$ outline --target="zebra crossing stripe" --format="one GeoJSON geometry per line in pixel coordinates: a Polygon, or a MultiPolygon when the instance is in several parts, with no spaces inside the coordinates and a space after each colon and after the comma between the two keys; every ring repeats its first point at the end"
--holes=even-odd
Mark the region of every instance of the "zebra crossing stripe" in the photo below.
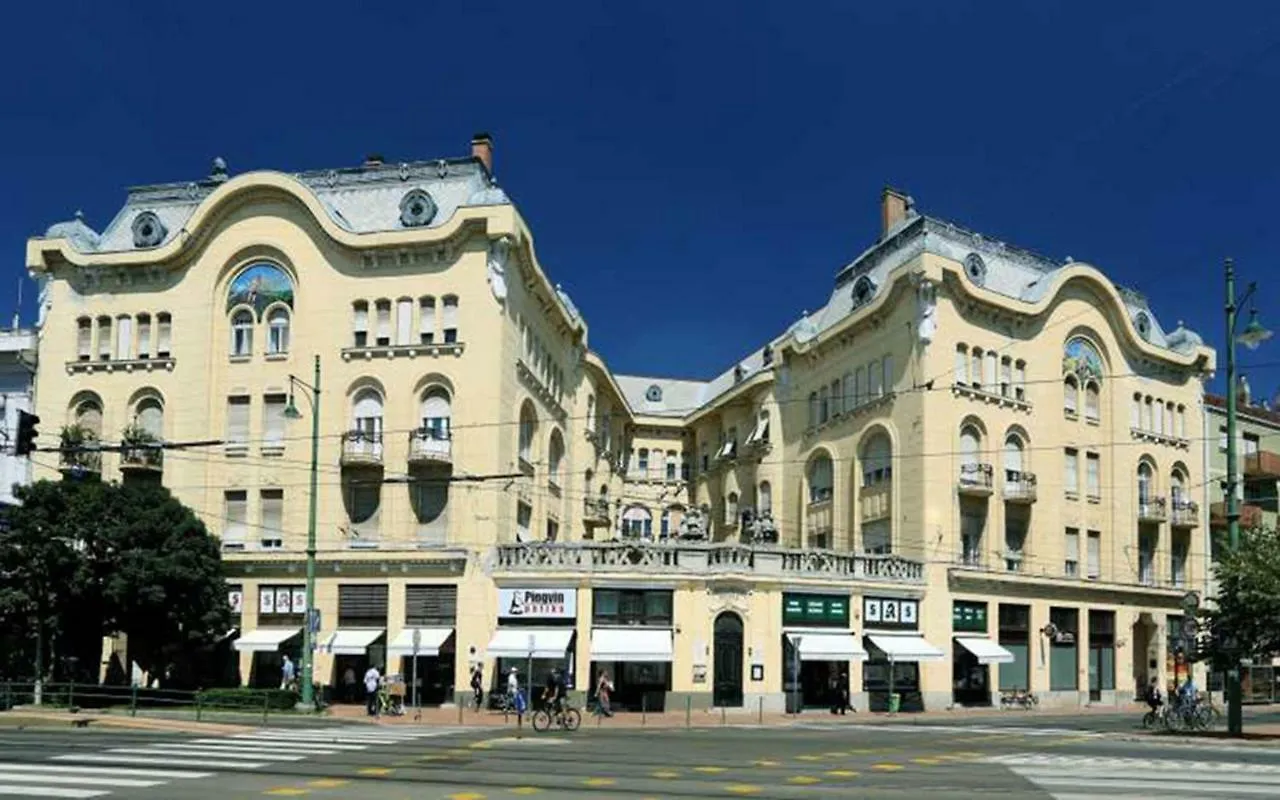
{"type": "Polygon", "coordinates": [[[165,746],[148,746],[146,747],[118,748],[110,749],[107,753],[117,753],[127,755],[146,755],[200,757],[212,756],[218,758],[251,760],[258,759],[268,761],[303,761],[307,756],[295,754],[283,754],[256,752],[249,750],[237,751],[221,750],[213,748],[205,748],[196,750],[176,748],[165,746]]]}
{"type": "Polygon", "coordinates": [[[69,767],[58,765],[32,764],[17,762],[0,763],[0,779],[11,772],[66,774],[69,768],[80,774],[89,775],[160,778],[165,779],[200,779],[212,777],[213,773],[196,771],[98,767],[69,767]]]}
{"type": "MultiPolygon", "coordinates": [[[[52,760],[62,762],[107,763],[150,765],[173,765],[182,766],[191,764],[191,757],[180,758],[176,757],[157,757],[121,755],[65,754],[56,756],[52,760]]],[[[210,759],[200,759],[201,766],[213,769],[258,769],[266,766],[268,762],[254,762],[218,761],[210,759]]]]}

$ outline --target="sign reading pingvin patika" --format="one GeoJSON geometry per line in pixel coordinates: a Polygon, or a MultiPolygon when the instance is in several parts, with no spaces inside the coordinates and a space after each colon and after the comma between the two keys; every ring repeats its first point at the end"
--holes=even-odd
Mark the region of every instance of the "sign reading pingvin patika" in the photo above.
{"type": "Polygon", "coordinates": [[[499,618],[504,619],[576,619],[576,588],[504,588],[499,590],[499,618]]]}

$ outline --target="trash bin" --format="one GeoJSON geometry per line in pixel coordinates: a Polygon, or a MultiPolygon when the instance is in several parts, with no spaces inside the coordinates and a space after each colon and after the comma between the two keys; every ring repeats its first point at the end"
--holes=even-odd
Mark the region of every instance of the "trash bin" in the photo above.
{"type": "Polygon", "coordinates": [[[888,700],[888,707],[889,713],[898,713],[900,709],[901,699],[901,695],[898,693],[890,693],[888,700]]]}

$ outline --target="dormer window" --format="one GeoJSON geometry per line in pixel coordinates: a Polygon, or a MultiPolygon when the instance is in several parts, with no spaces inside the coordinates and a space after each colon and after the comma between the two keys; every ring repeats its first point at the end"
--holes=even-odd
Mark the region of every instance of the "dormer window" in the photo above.
{"type": "Polygon", "coordinates": [[[155,213],[151,211],[145,211],[137,215],[132,224],[132,229],[134,245],[139,248],[149,248],[157,246],[163,241],[167,233],[166,228],[155,213]]]}
{"type": "Polygon", "coordinates": [[[975,253],[971,253],[965,257],[963,264],[966,276],[977,286],[985,286],[986,270],[985,262],[979,254],[975,253]]]}
{"type": "Polygon", "coordinates": [[[400,204],[400,222],[405,227],[418,227],[426,225],[433,219],[437,211],[437,207],[434,201],[428,193],[420,189],[413,189],[406,194],[400,204]]]}
{"type": "Polygon", "coordinates": [[[1134,324],[1137,331],[1140,336],[1144,341],[1149,339],[1151,331],[1151,321],[1148,315],[1144,312],[1139,312],[1134,319],[1134,324]]]}
{"type": "Polygon", "coordinates": [[[645,396],[647,401],[653,403],[658,403],[662,402],[663,394],[661,387],[654,383],[647,388],[645,396]]]}
{"type": "Polygon", "coordinates": [[[869,302],[875,294],[876,287],[873,281],[867,276],[863,275],[857,279],[853,287],[852,294],[853,306],[855,309],[861,307],[869,302]]]}

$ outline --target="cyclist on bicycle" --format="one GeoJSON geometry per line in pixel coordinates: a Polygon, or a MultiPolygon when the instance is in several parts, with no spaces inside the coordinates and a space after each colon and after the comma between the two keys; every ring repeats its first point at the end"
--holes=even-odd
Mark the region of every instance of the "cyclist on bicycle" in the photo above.
{"type": "Polygon", "coordinates": [[[563,701],[565,694],[565,684],[559,668],[553,668],[548,675],[542,696],[543,701],[547,703],[550,712],[553,716],[561,714],[563,710],[563,701]]]}

